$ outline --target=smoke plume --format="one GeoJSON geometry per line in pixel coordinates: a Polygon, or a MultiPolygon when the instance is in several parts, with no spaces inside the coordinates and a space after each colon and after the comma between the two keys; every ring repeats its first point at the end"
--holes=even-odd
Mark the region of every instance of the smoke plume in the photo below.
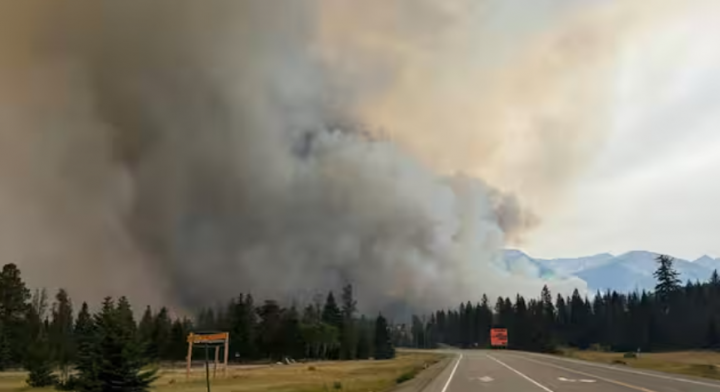
{"type": "MultiPolygon", "coordinates": [[[[249,291],[257,295],[301,298],[351,282],[364,309],[376,310],[404,304],[414,307],[446,306],[482,295],[536,294],[544,282],[536,277],[507,273],[499,253],[510,240],[519,240],[557,201],[562,189],[582,166],[603,125],[592,113],[604,109],[606,60],[624,26],[616,16],[575,16],[574,10],[563,11],[559,28],[530,27],[504,39],[492,22],[492,1],[373,1],[195,1],[173,0],[98,2],[92,1],[56,2],[25,0],[1,5],[0,16],[0,250],[3,262],[17,262],[33,284],[67,288],[81,300],[126,293],[141,301],[193,308],[249,291]]],[[[585,286],[581,280],[557,278],[550,287],[561,292],[585,286]]]]}

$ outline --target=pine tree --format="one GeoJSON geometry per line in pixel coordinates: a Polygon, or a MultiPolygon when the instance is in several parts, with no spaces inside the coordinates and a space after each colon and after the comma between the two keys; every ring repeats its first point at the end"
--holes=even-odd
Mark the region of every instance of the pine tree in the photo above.
{"type": "Polygon", "coordinates": [[[370,333],[368,329],[368,323],[365,316],[361,316],[361,317],[358,323],[358,336],[356,354],[356,358],[362,360],[370,358],[371,354],[371,346],[370,333]]]}
{"type": "Polygon", "coordinates": [[[172,322],[169,317],[167,308],[162,307],[153,320],[153,325],[150,344],[154,353],[156,353],[156,358],[163,360],[170,359],[171,343],[170,339],[171,335],[172,322]]]}
{"type": "Polygon", "coordinates": [[[97,378],[102,385],[101,390],[106,391],[133,391],[140,392],[149,390],[151,384],[156,378],[157,369],[147,370],[142,370],[150,362],[146,359],[144,350],[137,336],[136,327],[130,305],[125,297],[121,297],[116,307],[111,298],[106,298],[100,312],[95,315],[95,324],[99,340],[96,348],[101,359],[98,368],[97,378]]]}
{"type": "Polygon", "coordinates": [[[42,291],[37,290],[35,298],[36,300],[26,313],[25,323],[26,327],[25,331],[28,339],[27,350],[23,358],[23,367],[29,372],[26,382],[32,387],[43,387],[54,385],[57,381],[55,377],[52,373],[51,351],[47,328],[43,320],[44,313],[46,312],[46,295],[41,295],[42,291]]]}
{"type": "Polygon", "coordinates": [[[569,323],[569,311],[568,307],[564,298],[561,294],[557,294],[555,306],[556,311],[555,328],[555,337],[557,342],[561,344],[567,344],[568,339],[567,334],[568,327],[569,323]]]}
{"type": "Polygon", "coordinates": [[[384,359],[391,359],[395,357],[395,350],[391,342],[387,321],[380,313],[376,320],[375,326],[374,349],[374,358],[379,360],[384,359]]]}
{"type": "Polygon", "coordinates": [[[145,310],[141,319],[138,325],[138,335],[140,340],[146,347],[146,355],[153,360],[158,360],[159,356],[156,345],[153,344],[153,334],[155,326],[153,313],[151,307],[148,305],[145,310]]]}
{"type": "Polygon", "coordinates": [[[655,293],[659,300],[664,313],[668,313],[670,300],[672,296],[680,287],[681,282],[679,278],[679,274],[673,267],[673,258],[665,255],[661,255],[656,258],[658,264],[658,268],[653,274],[657,281],[655,288],[655,293]]]}
{"type": "Polygon", "coordinates": [[[483,294],[480,305],[480,308],[477,310],[478,314],[478,327],[479,340],[478,342],[480,347],[487,347],[489,344],[489,337],[490,329],[492,325],[492,311],[489,306],[488,297],[484,294],[483,294]]]}
{"type": "Polygon", "coordinates": [[[292,358],[301,358],[304,353],[304,342],[300,322],[300,318],[296,308],[293,306],[282,313],[282,331],[280,339],[282,340],[282,349],[284,354],[292,358]]]}
{"type": "Polygon", "coordinates": [[[258,326],[259,334],[258,339],[259,347],[262,352],[267,358],[276,359],[282,359],[283,353],[283,346],[282,335],[283,331],[282,316],[283,311],[277,302],[272,300],[267,300],[257,311],[260,321],[258,326]]]}
{"type": "Polygon", "coordinates": [[[230,350],[238,360],[246,360],[256,358],[258,350],[256,346],[256,341],[257,319],[252,295],[249,294],[244,296],[240,294],[229,311],[230,315],[230,350]]]}
{"type": "Polygon", "coordinates": [[[30,292],[26,287],[22,280],[20,271],[14,263],[4,265],[0,274],[0,326],[0,334],[0,370],[4,369],[11,364],[21,362],[27,341],[25,339],[26,333],[23,326],[25,315],[29,308],[30,292]]]}
{"type": "MultiPolygon", "coordinates": [[[[71,377],[69,384],[78,391],[83,392],[100,392],[102,389],[102,384],[98,378],[99,366],[102,359],[99,355],[98,344],[98,339],[94,322],[90,314],[87,303],[83,302],[75,324],[74,333],[74,338],[77,345],[77,358],[75,364],[76,376],[71,377]]],[[[74,389],[69,386],[68,389],[74,389]]]]}
{"type": "MultiPolygon", "coordinates": [[[[333,292],[330,291],[327,296],[322,313],[322,322],[334,328],[340,333],[342,332],[343,317],[341,309],[337,305],[333,292]]],[[[338,346],[327,350],[327,354],[330,359],[340,359],[340,351],[338,346]]]]}
{"type": "Polygon", "coordinates": [[[532,332],[530,328],[532,321],[530,318],[525,300],[519,293],[516,297],[514,312],[515,323],[516,327],[512,336],[508,336],[508,344],[511,348],[522,349],[532,349],[532,344],[530,336],[532,332]]]}
{"type": "Polygon", "coordinates": [[[717,269],[714,269],[711,275],[709,282],[712,288],[713,287],[720,287],[720,277],[718,274],[717,269]]]}
{"type": "Polygon", "coordinates": [[[340,329],[342,328],[342,323],[343,319],[342,312],[338,306],[335,299],[334,295],[332,291],[330,291],[327,296],[325,304],[323,308],[322,315],[322,321],[325,323],[340,329]]]}
{"type": "Polygon", "coordinates": [[[50,360],[51,354],[50,343],[48,339],[47,332],[43,330],[33,341],[28,347],[28,351],[25,357],[25,368],[28,372],[27,384],[32,387],[45,387],[55,385],[58,381],[52,371],[53,370],[52,361],[50,360]]]}
{"type": "Polygon", "coordinates": [[[343,289],[341,300],[342,298],[342,322],[340,332],[341,338],[340,358],[346,360],[354,359],[356,355],[357,335],[354,317],[357,310],[357,303],[354,298],[352,285],[348,284],[343,289]]]}
{"type": "Polygon", "coordinates": [[[177,361],[185,359],[187,352],[187,345],[186,340],[191,328],[189,327],[190,321],[177,319],[173,321],[171,329],[171,344],[169,360],[177,361]]]}
{"type": "Polygon", "coordinates": [[[52,321],[50,325],[50,336],[53,359],[54,357],[60,370],[60,378],[59,382],[64,385],[68,383],[70,366],[75,359],[75,342],[73,336],[73,327],[74,321],[72,303],[67,293],[64,289],[60,289],[56,295],[56,299],[52,311],[52,321]]]}

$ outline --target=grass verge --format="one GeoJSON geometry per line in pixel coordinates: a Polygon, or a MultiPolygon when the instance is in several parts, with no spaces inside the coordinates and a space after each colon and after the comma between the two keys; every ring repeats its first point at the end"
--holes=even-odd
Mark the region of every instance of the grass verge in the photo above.
{"type": "Polygon", "coordinates": [[[636,357],[624,353],[592,351],[584,351],[572,349],[564,349],[560,354],[564,356],[589,361],[609,364],[624,365],[632,368],[653,370],[671,373],[695,376],[716,379],[720,379],[720,353],[711,351],[693,351],[650,353],[642,353],[636,357]]]}
{"type": "MultiPolygon", "coordinates": [[[[211,392],[383,392],[397,385],[400,379],[409,380],[425,368],[441,360],[445,356],[437,353],[399,353],[395,359],[376,361],[371,360],[361,361],[330,361],[259,367],[231,367],[228,371],[228,378],[222,378],[219,368],[217,378],[211,380],[211,392]]],[[[161,369],[160,377],[154,385],[156,392],[206,392],[204,369],[194,368],[190,380],[185,381],[185,370],[181,368],[161,369]]],[[[25,383],[26,374],[22,372],[0,373],[0,392],[51,391],[53,389],[35,389],[27,387],[25,383]]]]}

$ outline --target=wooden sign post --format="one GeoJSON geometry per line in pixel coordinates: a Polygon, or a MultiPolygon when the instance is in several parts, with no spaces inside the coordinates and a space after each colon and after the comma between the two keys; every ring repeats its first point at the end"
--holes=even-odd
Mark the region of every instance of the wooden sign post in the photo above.
{"type": "MultiPolygon", "coordinates": [[[[218,365],[220,345],[224,345],[224,352],[223,375],[227,377],[228,363],[229,339],[229,332],[222,332],[220,333],[203,334],[201,333],[190,333],[187,338],[188,348],[186,374],[186,379],[189,379],[190,375],[191,365],[193,346],[196,344],[204,344],[206,351],[206,361],[207,363],[207,351],[211,345],[215,346],[214,366],[213,371],[213,377],[215,377],[218,365]]],[[[209,373],[208,364],[206,363],[206,375],[209,379],[209,373]]]]}

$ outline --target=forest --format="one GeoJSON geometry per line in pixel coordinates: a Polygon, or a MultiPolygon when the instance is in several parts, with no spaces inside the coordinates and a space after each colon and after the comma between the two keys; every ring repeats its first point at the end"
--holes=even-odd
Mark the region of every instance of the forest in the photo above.
{"type": "Polygon", "coordinates": [[[127,298],[105,298],[94,313],[87,303],[82,303],[76,316],[69,293],[64,288],[57,292],[51,305],[45,290],[29,290],[22,279],[20,269],[14,264],[6,264],[0,273],[0,370],[23,368],[28,371],[27,383],[34,388],[55,385],[58,390],[94,391],[111,390],[146,390],[156,378],[157,367],[153,365],[163,361],[186,361],[189,332],[226,331],[230,333],[229,352],[231,361],[253,361],[314,360],[389,359],[395,356],[387,320],[380,314],[371,319],[358,315],[351,285],[344,286],[339,303],[332,291],[328,293],[323,305],[313,304],[299,311],[295,306],[285,307],[271,299],[256,305],[251,294],[240,294],[222,307],[204,309],[193,319],[171,317],[170,311],[164,307],[156,311],[147,306],[139,321],[135,320],[133,308],[127,298]]]}
{"type": "Polygon", "coordinates": [[[439,310],[426,316],[414,316],[410,325],[403,325],[395,335],[395,341],[398,345],[417,347],[436,347],[439,343],[466,348],[489,346],[489,328],[508,328],[508,348],[529,351],[552,352],[563,346],[585,349],[591,348],[618,351],[646,351],[720,348],[720,278],[715,270],[706,282],[687,282],[683,285],[670,257],[660,255],[657,259],[657,270],[653,273],[657,281],[655,290],[629,293],[599,292],[590,298],[583,296],[576,290],[568,297],[559,294],[554,298],[546,285],[537,298],[526,299],[519,295],[514,298],[497,298],[493,303],[484,295],[478,303],[466,302],[451,310],[439,310]]]}
{"type": "Polygon", "coordinates": [[[77,314],[67,290],[59,289],[51,303],[45,290],[27,289],[17,265],[7,263],[0,273],[0,369],[23,368],[29,371],[27,383],[32,386],[55,386],[59,390],[100,391],[107,385],[123,385],[141,390],[147,389],[157,375],[154,365],[162,361],[185,361],[188,333],[194,332],[226,331],[230,333],[229,356],[231,361],[246,362],[265,361],[387,359],[395,357],[395,347],[435,348],[442,344],[461,348],[488,348],[490,328],[508,328],[509,349],[550,352],[564,346],[622,351],[641,351],[720,348],[720,278],[715,270],[707,282],[680,282],[671,257],[658,256],[655,274],[657,284],[654,291],[628,293],[606,292],[587,297],[575,290],[568,298],[559,294],[554,298],[546,285],[538,298],[497,298],[493,304],[484,294],[476,303],[467,300],[454,309],[438,310],[427,315],[413,316],[409,323],[388,321],[382,314],[369,318],[359,314],[351,285],[344,286],[338,299],[331,290],[324,299],[302,307],[286,306],[272,299],[256,303],[252,294],[240,294],[223,305],[201,309],[193,319],[173,317],[167,308],[153,309],[146,307],[138,321],[127,297],[104,299],[93,313],[87,303],[82,303],[77,314]]]}

